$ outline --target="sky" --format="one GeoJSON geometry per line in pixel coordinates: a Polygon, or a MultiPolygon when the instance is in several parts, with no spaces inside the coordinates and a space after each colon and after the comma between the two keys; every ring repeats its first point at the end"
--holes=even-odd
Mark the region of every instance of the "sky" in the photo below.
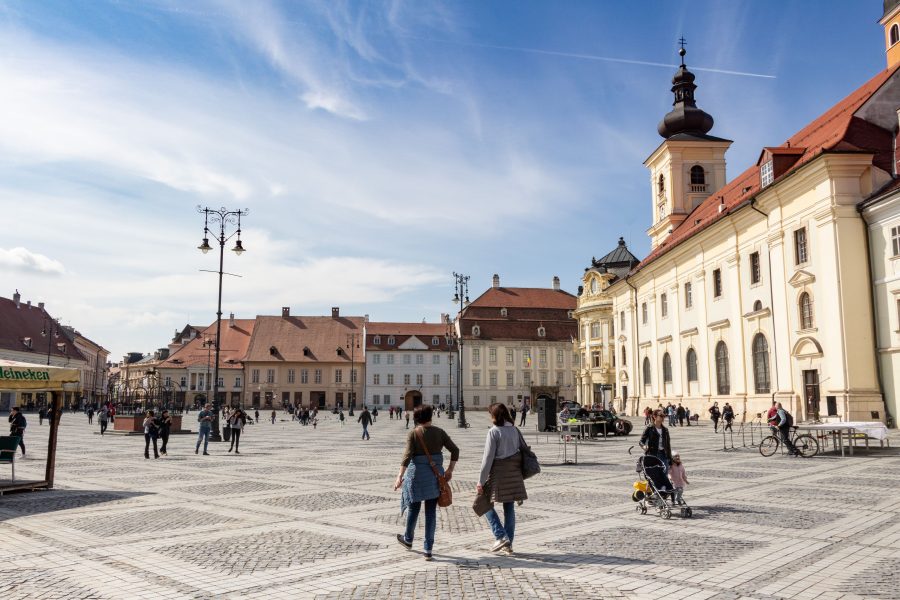
{"type": "Polygon", "coordinates": [[[215,321],[218,255],[198,252],[205,224],[197,206],[250,210],[242,222],[243,256],[226,251],[223,311],[245,319],[291,307],[292,314],[368,314],[373,321],[434,321],[453,310],[453,271],[469,275],[473,300],[498,272],[505,287],[550,287],[554,274],[574,294],[591,257],[605,255],[622,235],[638,258],[649,252],[651,185],[643,162],[661,141],[655,126],[670,108],[679,37],[687,39],[687,65],[697,76],[696,102],[717,121],[711,134],[735,141],[727,155],[729,179],[754,163],[762,147],[780,143],[886,66],[878,0],[619,1],[537,0],[448,1],[232,0],[0,0],[0,296],[46,303],[49,312],[111,351],[111,360],[164,347],[184,324],[205,325],[215,321]]]}

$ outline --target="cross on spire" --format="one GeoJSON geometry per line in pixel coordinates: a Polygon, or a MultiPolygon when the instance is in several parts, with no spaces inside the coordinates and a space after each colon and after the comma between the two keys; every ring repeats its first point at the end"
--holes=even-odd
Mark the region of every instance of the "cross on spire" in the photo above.
{"type": "Polygon", "coordinates": [[[681,66],[685,66],[684,59],[686,52],[685,48],[686,42],[685,37],[681,36],[678,41],[680,47],[679,54],[681,58],[681,66]]]}

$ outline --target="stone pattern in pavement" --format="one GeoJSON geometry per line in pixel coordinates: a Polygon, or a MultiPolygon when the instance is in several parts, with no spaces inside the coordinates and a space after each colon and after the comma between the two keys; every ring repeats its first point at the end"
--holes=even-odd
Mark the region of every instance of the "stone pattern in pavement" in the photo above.
{"type": "MultiPolygon", "coordinates": [[[[684,495],[694,510],[694,519],[637,514],[630,499],[636,456],[627,452],[638,436],[588,442],[579,447],[579,465],[563,464],[563,447],[525,427],[527,438],[543,464],[543,473],[527,482],[529,498],[518,511],[515,555],[490,554],[490,527],[470,511],[488,419],[484,413],[469,413],[472,428],[462,431],[446,418],[437,419],[463,452],[453,479],[455,505],[439,511],[434,563],[421,560],[422,518],[419,522],[413,552],[400,547],[393,538],[402,528],[398,494],[392,487],[407,434],[405,423],[383,418],[370,428],[372,441],[361,441],[355,424],[341,428],[330,415],[322,415],[317,430],[284,420],[246,427],[240,456],[226,453],[227,444],[210,444],[211,456],[194,455],[195,436],[172,436],[169,457],[144,460],[142,437],[96,436],[83,415],[63,415],[56,490],[0,497],[0,538],[12,553],[0,573],[0,599],[95,598],[116,600],[253,598],[257,599],[532,598],[683,598],[824,600],[897,597],[894,581],[900,554],[900,511],[885,482],[900,474],[900,453],[895,449],[858,453],[852,458],[825,456],[807,460],[778,456],[765,459],[753,448],[723,453],[721,439],[706,426],[673,429],[673,439],[685,462],[691,484],[684,495]]],[[[17,478],[39,478],[48,428],[30,419],[28,457],[17,464],[17,478]]]]}

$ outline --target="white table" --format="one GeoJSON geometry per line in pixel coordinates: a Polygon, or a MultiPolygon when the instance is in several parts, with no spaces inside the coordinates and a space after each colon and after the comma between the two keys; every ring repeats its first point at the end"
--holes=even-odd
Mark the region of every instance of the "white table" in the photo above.
{"type": "Polygon", "coordinates": [[[809,431],[818,431],[831,433],[832,435],[837,434],[842,458],[844,454],[843,435],[846,431],[848,438],[849,455],[853,456],[855,443],[854,434],[858,432],[866,435],[866,445],[868,448],[868,438],[878,439],[883,444],[888,438],[888,429],[883,423],[877,422],[834,422],[836,423],[805,424],[800,424],[796,426],[798,430],[809,431]]]}

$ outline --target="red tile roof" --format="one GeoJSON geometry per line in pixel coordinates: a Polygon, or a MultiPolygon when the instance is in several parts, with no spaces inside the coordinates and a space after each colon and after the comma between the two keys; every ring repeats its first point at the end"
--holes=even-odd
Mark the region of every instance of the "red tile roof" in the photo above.
{"type": "MultiPolygon", "coordinates": [[[[228,320],[222,320],[221,327],[220,358],[219,369],[243,369],[241,362],[245,358],[255,324],[255,319],[234,319],[235,326],[230,328],[228,320]]],[[[203,342],[207,339],[214,339],[216,334],[216,322],[205,328],[197,327],[200,332],[199,336],[193,339],[175,351],[164,361],[156,367],[161,369],[205,366],[209,363],[211,355],[214,362],[215,349],[213,345],[211,354],[209,348],[203,346],[203,342]]]]}
{"type": "Polygon", "coordinates": [[[576,297],[564,291],[545,288],[498,287],[489,289],[469,304],[469,307],[546,308],[552,308],[570,310],[575,310],[577,303],[576,297]]]}
{"type": "Polygon", "coordinates": [[[403,323],[369,322],[366,327],[367,338],[366,343],[366,350],[397,351],[401,345],[414,336],[427,346],[427,351],[434,351],[447,352],[452,348],[447,344],[448,325],[439,323],[403,323]],[[389,346],[388,342],[390,337],[394,338],[394,344],[389,346]],[[435,337],[438,341],[437,345],[431,344],[435,337]],[[374,343],[377,335],[379,343],[374,343]]]}
{"type": "MultiPolygon", "coordinates": [[[[337,347],[346,347],[348,343],[348,333],[362,335],[365,319],[360,317],[290,316],[258,316],[245,361],[250,362],[345,362],[350,363],[351,354],[349,350],[344,354],[338,355],[337,347]],[[274,346],[275,353],[270,352],[274,346]],[[304,353],[305,347],[309,352],[304,353]]],[[[363,354],[361,350],[356,351],[356,362],[362,361],[363,354]]],[[[365,340],[359,339],[359,345],[363,344],[365,340]]]]}
{"type": "MultiPolygon", "coordinates": [[[[873,163],[891,173],[891,145],[884,145],[891,140],[890,133],[855,116],[855,112],[883,85],[896,73],[898,65],[878,74],[787,140],[782,146],[768,150],[792,152],[786,148],[803,149],[802,153],[796,162],[787,172],[776,178],[776,182],[825,152],[875,152],[873,163]]],[[[759,165],[753,165],[719,190],[711,195],[691,212],[680,225],[635,268],[632,273],[639,271],[667,252],[745,204],[760,191],[759,165]],[[725,209],[720,212],[719,205],[724,205],[725,209]]]]}
{"type": "Polygon", "coordinates": [[[33,354],[35,363],[45,363],[49,348],[51,357],[86,361],[86,359],[74,344],[68,333],[62,326],[58,326],[59,337],[41,335],[45,325],[52,317],[42,308],[21,302],[18,309],[12,299],[0,298],[0,349],[33,354]],[[26,338],[31,338],[31,349],[22,341],[26,338]],[[60,349],[59,344],[65,344],[65,353],[60,349]]]}
{"type": "Polygon", "coordinates": [[[551,341],[570,341],[577,333],[577,321],[568,315],[578,306],[576,297],[564,291],[545,288],[515,288],[499,287],[489,289],[466,307],[462,312],[460,328],[464,339],[551,341]],[[476,337],[471,334],[473,325],[478,325],[481,334],[476,337]],[[545,330],[545,337],[538,336],[538,329],[542,325],[545,330]],[[506,316],[501,315],[500,308],[507,308],[506,316]]]}

